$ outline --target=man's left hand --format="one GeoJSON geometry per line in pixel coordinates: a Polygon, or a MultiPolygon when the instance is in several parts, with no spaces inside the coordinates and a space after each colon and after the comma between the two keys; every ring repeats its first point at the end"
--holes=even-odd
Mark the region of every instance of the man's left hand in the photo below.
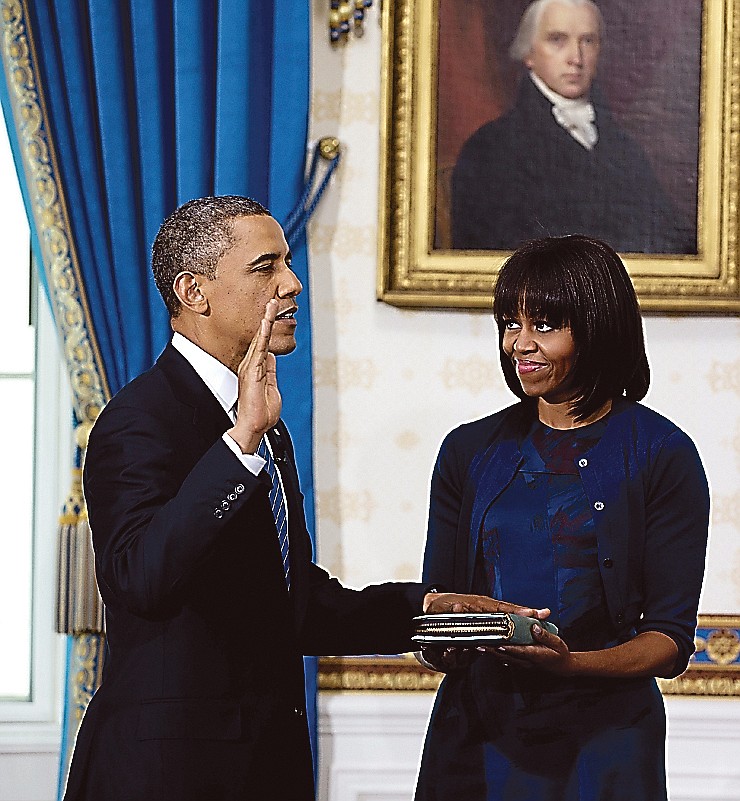
{"type": "Polygon", "coordinates": [[[550,609],[534,609],[502,601],[485,596],[453,593],[427,593],[424,598],[423,607],[424,614],[465,613],[487,613],[508,612],[538,619],[544,619],[550,615],[550,609]]]}

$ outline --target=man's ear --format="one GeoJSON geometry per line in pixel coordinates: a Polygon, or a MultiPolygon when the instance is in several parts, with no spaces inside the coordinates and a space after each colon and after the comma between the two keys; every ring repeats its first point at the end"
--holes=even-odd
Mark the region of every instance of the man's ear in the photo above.
{"type": "Polygon", "coordinates": [[[204,276],[197,275],[187,271],[182,271],[175,278],[173,284],[173,289],[178,299],[184,308],[198,314],[205,314],[208,310],[208,302],[206,297],[201,288],[201,283],[205,280],[204,276]]]}

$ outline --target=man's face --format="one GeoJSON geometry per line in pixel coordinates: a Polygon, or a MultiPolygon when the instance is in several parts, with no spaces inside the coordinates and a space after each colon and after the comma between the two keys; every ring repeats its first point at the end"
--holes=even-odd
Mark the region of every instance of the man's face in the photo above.
{"type": "Polygon", "coordinates": [[[553,1],[544,11],[530,52],[524,62],[553,91],[567,98],[576,99],[588,94],[596,72],[600,46],[598,15],[590,5],[575,7],[553,1]]]}
{"type": "Polygon", "coordinates": [[[302,285],[290,268],[291,255],[281,226],[270,216],[236,217],[233,226],[234,245],[222,256],[213,279],[203,278],[202,289],[208,300],[209,332],[214,351],[224,355],[225,363],[235,371],[258,330],[269,299],[276,298],[279,304],[278,316],[274,324],[270,341],[270,350],[277,355],[289,353],[296,347],[294,311],[298,308],[294,298],[302,291],[302,285]]]}

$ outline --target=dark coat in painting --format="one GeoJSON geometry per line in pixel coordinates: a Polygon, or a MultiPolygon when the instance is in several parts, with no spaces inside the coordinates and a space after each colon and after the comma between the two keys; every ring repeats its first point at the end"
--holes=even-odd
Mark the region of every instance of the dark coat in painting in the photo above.
{"type": "Polygon", "coordinates": [[[593,150],[587,150],[553,119],[551,103],[529,79],[523,79],[516,105],[502,117],[483,125],[464,144],[453,173],[452,200],[452,238],[455,249],[512,249],[533,238],[579,233],[602,239],[621,252],[654,253],[696,253],[695,232],[679,221],[659,184],[642,148],[617,125],[595,87],[592,96],[599,138],[593,150]]]}

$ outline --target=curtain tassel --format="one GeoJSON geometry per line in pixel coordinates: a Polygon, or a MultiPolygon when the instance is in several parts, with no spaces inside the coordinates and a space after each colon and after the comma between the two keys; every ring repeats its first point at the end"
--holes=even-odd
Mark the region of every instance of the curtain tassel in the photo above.
{"type": "Polygon", "coordinates": [[[305,228],[341,159],[341,145],[338,139],[334,137],[323,137],[314,146],[308,173],[302,194],[300,199],[289,215],[283,226],[288,243],[292,245],[299,239],[305,228]],[[313,193],[317,178],[318,164],[321,159],[329,162],[326,171],[317,188],[313,193]]]}
{"type": "Polygon", "coordinates": [[[66,634],[99,633],[103,632],[103,606],[96,584],[91,534],[82,489],[82,460],[91,424],[84,423],[75,428],[76,441],[75,464],[72,470],[72,486],[60,516],[59,527],[57,614],[57,632],[66,634]]]}

